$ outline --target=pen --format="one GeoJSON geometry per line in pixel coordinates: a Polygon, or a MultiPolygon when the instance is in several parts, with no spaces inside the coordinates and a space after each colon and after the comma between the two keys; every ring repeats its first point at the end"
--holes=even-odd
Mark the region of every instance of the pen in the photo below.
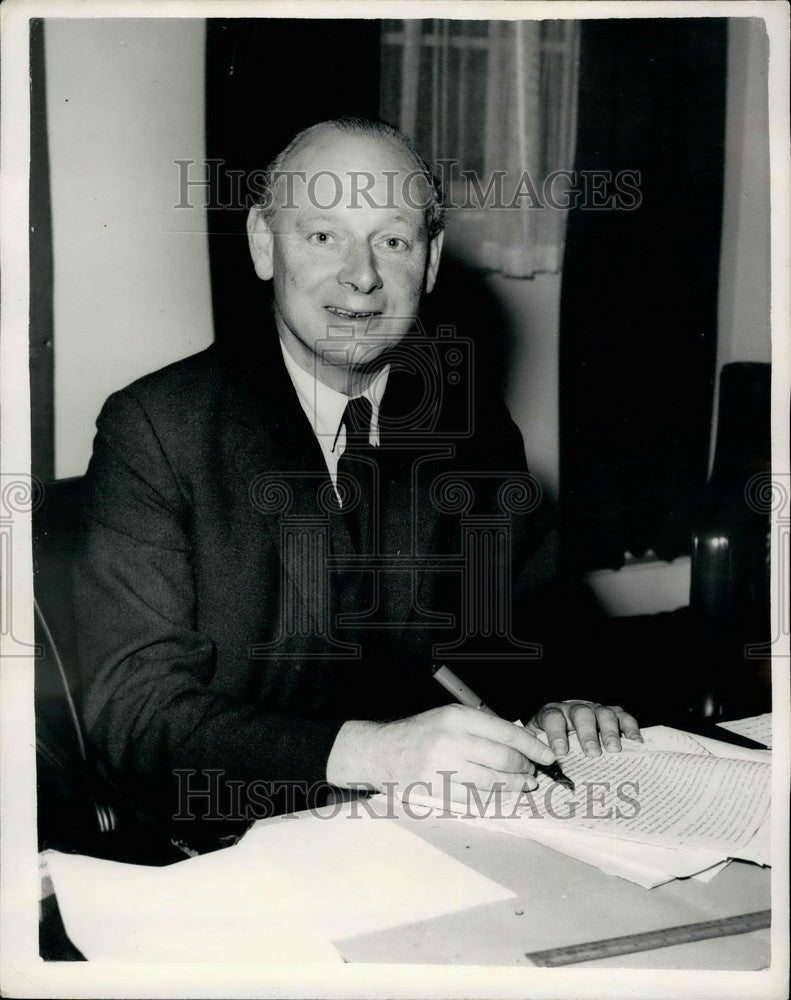
{"type": "MultiPolygon", "coordinates": [[[[440,685],[462,704],[494,716],[498,715],[482,701],[483,700],[446,666],[442,665],[432,667],[433,675],[440,685]]],[[[564,773],[557,761],[550,765],[534,764],[551,779],[561,784],[573,792],[575,788],[574,782],[564,773]]]]}

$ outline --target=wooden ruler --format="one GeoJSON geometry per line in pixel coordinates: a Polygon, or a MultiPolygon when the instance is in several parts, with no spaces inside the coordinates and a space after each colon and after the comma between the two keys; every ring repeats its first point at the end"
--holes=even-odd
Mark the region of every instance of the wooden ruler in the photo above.
{"type": "Polygon", "coordinates": [[[751,913],[672,927],[636,934],[598,940],[586,943],[526,953],[526,957],[539,967],[555,967],[639,952],[653,950],[696,941],[747,933],[771,926],[771,909],[751,913]]]}

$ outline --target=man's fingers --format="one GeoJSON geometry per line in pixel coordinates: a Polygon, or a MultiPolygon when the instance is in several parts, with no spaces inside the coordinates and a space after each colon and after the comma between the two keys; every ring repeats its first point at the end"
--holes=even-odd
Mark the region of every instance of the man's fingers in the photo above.
{"type": "Polygon", "coordinates": [[[512,746],[496,742],[472,735],[467,735],[463,753],[468,760],[496,771],[514,774],[530,774],[534,773],[535,768],[532,762],[523,754],[512,746]]]}
{"type": "Polygon", "coordinates": [[[617,706],[612,709],[618,718],[621,731],[624,737],[628,739],[643,742],[643,738],[641,734],[638,722],[632,715],[626,712],[621,708],[617,706]]]}
{"type": "Polygon", "coordinates": [[[545,744],[525,728],[514,724],[504,719],[474,709],[458,706],[457,724],[469,733],[513,748],[534,762],[551,765],[555,760],[555,756],[545,744]]]}
{"type": "Polygon", "coordinates": [[[577,734],[582,749],[586,756],[593,757],[601,755],[598,733],[597,717],[595,709],[601,707],[578,702],[570,705],[568,709],[569,718],[577,734]]]}
{"type": "Polygon", "coordinates": [[[538,782],[532,775],[503,772],[470,762],[450,775],[450,784],[461,787],[470,787],[487,794],[499,791],[509,794],[516,794],[526,789],[531,790],[537,787],[538,782]]]}
{"type": "Polygon", "coordinates": [[[566,717],[561,706],[550,704],[543,707],[536,717],[537,723],[546,734],[550,747],[557,756],[562,756],[568,753],[568,725],[566,717]]]}
{"type": "Polygon", "coordinates": [[[619,752],[621,748],[620,734],[621,730],[619,718],[614,710],[607,706],[601,706],[596,712],[601,741],[605,749],[609,752],[619,752]]]}

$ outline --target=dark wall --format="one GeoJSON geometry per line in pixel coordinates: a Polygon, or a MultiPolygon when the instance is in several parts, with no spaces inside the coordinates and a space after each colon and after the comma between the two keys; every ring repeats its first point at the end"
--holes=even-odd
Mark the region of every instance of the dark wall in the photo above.
{"type": "Polygon", "coordinates": [[[269,305],[269,286],[256,279],[248,253],[245,232],[246,206],[220,207],[232,200],[230,171],[242,171],[243,178],[264,167],[302,127],[341,114],[377,115],[379,107],[379,20],[241,19],[210,19],[207,23],[206,97],[207,103],[207,158],[223,160],[212,196],[214,206],[208,212],[210,261],[216,338],[254,336],[257,316],[269,305]]]}
{"type": "Polygon", "coordinates": [[[570,212],[561,304],[561,489],[564,499],[563,542],[568,559],[581,568],[621,566],[626,549],[639,557],[649,548],[666,560],[688,551],[694,508],[706,479],[715,367],[718,283],[724,154],[726,23],[724,19],[639,20],[583,22],[576,166],[578,170],[639,171],[641,202],[632,211],[597,211],[585,205],[570,212]]]}

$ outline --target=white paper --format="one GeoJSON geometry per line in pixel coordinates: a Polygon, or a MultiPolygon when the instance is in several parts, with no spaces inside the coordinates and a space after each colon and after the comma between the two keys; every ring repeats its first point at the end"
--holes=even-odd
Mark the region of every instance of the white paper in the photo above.
{"type": "Polygon", "coordinates": [[[697,753],[705,755],[711,752],[702,743],[699,737],[669,726],[657,725],[642,730],[644,743],[625,740],[621,740],[623,750],[628,751],[643,752],[647,749],[663,751],[674,751],[686,753],[697,753]]]}
{"type": "Polygon", "coordinates": [[[719,727],[764,744],[770,749],[772,745],[772,713],[765,714],[729,722],[717,723],[719,727]]]}
{"type": "Polygon", "coordinates": [[[318,927],[333,940],[415,922],[513,897],[514,893],[448,856],[399,825],[397,820],[370,816],[359,802],[351,812],[324,819],[321,813],[301,813],[252,828],[238,846],[246,851],[253,865],[258,857],[276,859],[279,872],[303,895],[310,897],[311,913],[318,927]]]}
{"type": "Polygon", "coordinates": [[[771,760],[771,750],[767,749],[749,748],[736,745],[705,736],[696,734],[694,738],[704,750],[713,756],[721,758],[728,758],[770,764],[771,760]]]}
{"type": "Polygon", "coordinates": [[[731,859],[726,859],[717,863],[711,867],[695,874],[691,876],[693,878],[704,883],[708,883],[709,882],[726,867],[730,864],[731,859]]]}
{"type": "Polygon", "coordinates": [[[89,960],[157,962],[342,962],[328,938],[317,930],[311,918],[309,900],[300,896],[278,871],[275,858],[261,857],[259,865],[251,869],[248,858],[236,846],[164,867],[139,866],[50,851],[45,856],[68,937],[89,960]]]}
{"type": "Polygon", "coordinates": [[[741,859],[750,861],[765,866],[771,865],[771,817],[768,815],[753,837],[744,847],[740,848],[736,856],[741,859]]]}
{"type": "Polygon", "coordinates": [[[486,825],[501,831],[528,838],[583,862],[593,865],[608,874],[619,876],[647,888],[652,888],[680,877],[689,877],[724,861],[720,852],[697,850],[678,850],[626,841],[616,837],[593,836],[585,831],[567,831],[554,828],[543,828],[535,823],[530,824],[500,820],[485,820],[486,825]]]}

